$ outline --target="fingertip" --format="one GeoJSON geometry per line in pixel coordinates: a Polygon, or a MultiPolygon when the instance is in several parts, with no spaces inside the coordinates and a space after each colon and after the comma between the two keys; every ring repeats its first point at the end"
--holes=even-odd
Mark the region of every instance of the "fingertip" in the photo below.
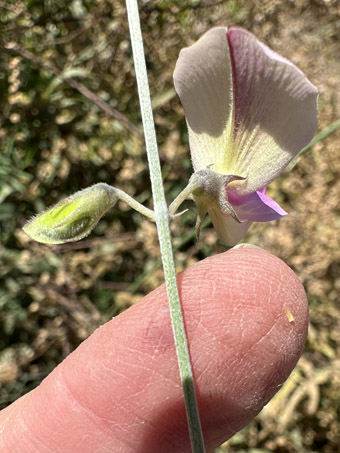
{"type": "MultiPolygon", "coordinates": [[[[15,422],[24,417],[24,425],[30,427],[30,437],[23,428],[17,429],[15,446],[25,446],[27,452],[43,451],[35,447],[37,438],[44,438],[49,449],[62,443],[69,452],[83,451],[88,452],[95,451],[97,445],[115,451],[131,452],[136,451],[189,451],[190,447],[182,392],[180,383],[165,287],[163,285],[137,304],[98,330],[58,367],[31,396],[18,403],[10,413],[15,422]]],[[[277,391],[294,367],[302,351],[307,332],[308,316],[307,300],[302,286],[293,271],[278,258],[258,248],[240,247],[201,261],[178,276],[179,286],[202,423],[207,450],[215,448],[250,421],[277,391]]]]}

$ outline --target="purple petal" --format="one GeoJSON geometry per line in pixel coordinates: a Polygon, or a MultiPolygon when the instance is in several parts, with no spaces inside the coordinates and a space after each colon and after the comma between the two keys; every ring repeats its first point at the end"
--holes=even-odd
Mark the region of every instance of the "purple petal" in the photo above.
{"type": "Polygon", "coordinates": [[[236,28],[230,28],[227,33],[231,57],[233,73],[234,101],[234,145],[232,153],[232,171],[236,174],[247,176],[247,180],[235,186],[235,190],[244,195],[252,193],[267,185],[278,176],[297,153],[313,138],[317,125],[317,90],[297,67],[256,39],[256,37],[244,30],[236,28]]]}
{"type": "Polygon", "coordinates": [[[241,220],[264,222],[275,220],[287,214],[278,204],[263,192],[264,188],[258,191],[248,195],[241,196],[233,191],[228,191],[228,200],[232,205],[240,219],[241,220]]]}

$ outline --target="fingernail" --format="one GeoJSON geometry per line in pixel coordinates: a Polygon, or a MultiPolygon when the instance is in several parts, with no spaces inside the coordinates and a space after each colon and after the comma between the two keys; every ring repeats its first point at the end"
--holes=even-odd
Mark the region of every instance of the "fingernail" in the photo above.
{"type": "Polygon", "coordinates": [[[243,248],[251,248],[256,249],[263,250],[263,249],[255,245],[248,243],[240,243],[242,244],[238,244],[231,249],[233,250],[243,248]]]}

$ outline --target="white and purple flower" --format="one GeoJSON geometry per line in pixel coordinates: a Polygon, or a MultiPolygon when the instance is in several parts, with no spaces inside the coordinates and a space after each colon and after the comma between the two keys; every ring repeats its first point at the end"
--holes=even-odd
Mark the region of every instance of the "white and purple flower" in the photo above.
{"type": "Polygon", "coordinates": [[[194,173],[188,186],[169,209],[173,214],[184,199],[192,195],[198,207],[198,229],[203,216],[209,214],[219,237],[226,245],[235,245],[245,234],[253,221],[265,222],[277,219],[287,214],[277,203],[265,195],[265,187],[277,177],[304,146],[311,141],[317,126],[317,90],[297,67],[262,43],[254,36],[243,29],[218,27],[207,32],[192,46],[181,51],[174,73],[175,87],[184,108],[189,132],[189,139],[194,173]]]}

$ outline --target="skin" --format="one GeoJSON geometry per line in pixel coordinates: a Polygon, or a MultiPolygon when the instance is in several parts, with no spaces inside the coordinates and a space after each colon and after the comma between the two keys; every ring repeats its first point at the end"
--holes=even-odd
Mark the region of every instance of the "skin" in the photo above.
{"type": "MultiPolygon", "coordinates": [[[[4,453],[36,453],[55,452],[80,453],[107,452],[142,453],[155,452],[190,453],[190,443],[164,284],[135,305],[100,328],[48,376],[38,388],[18,400],[0,413],[0,451],[4,453]]],[[[205,441],[207,451],[211,451],[248,423],[279,389],[294,367],[301,354],[307,334],[308,312],[306,296],[302,286],[293,271],[279,259],[260,249],[241,247],[199,262],[178,277],[205,441]],[[292,313],[295,321],[289,321],[286,308],[292,313]]]]}

